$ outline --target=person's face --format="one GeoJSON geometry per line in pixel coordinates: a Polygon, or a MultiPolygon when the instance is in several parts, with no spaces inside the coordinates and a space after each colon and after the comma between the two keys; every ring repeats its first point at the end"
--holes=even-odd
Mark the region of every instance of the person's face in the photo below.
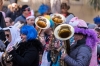
{"type": "Polygon", "coordinates": [[[21,34],[21,36],[22,42],[28,41],[27,40],[27,36],[23,34],[21,34]]]}
{"type": "Polygon", "coordinates": [[[7,40],[9,41],[7,42],[11,42],[12,39],[10,31],[5,31],[5,35],[7,40]]]}
{"type": "Polygon", "coordinates": [[[52,32],[52,28],[49,28],[45,30],[45,33],[49,35],[52,35],[53,31],[52,32]]]}
{"type": "Polygon", "coordinates": [[[30,8],[29,7],[25,9],[24,13],[28,16],[30,13],[30,8]]]}
{"type": "Polygon", "coordinates": [[[31,18],[27,20],[27,24],[29,25],[33,25],[34,23],[34,18],[31,18]]]}
{"type": "Polygon", "coordinates": [[[61,9],[61,13],[66,14],[67,13],[67,9],[61,9]]]}
{"type": "Polygon", "coordinates": [[[100,37],[100,30],[95,30],[98,36],[99,39],[100,37]]]}
{"type": "Polygon", "coordinates": [[[60,41],[55,41],[54,47],[57,49],[60,47],[60,41]]]}
{"type": "Polygon", "coordinates": [[[13,24],[11,23],[9,18],[5,18],[5,22],[7,27],[11,26],[13,24]]]}
{"type": "Polygon", "coordinates": [[[74,39],[76,43],[77,41],[82,39],[83,37],[83,35],[74,34],[74,39]]]}

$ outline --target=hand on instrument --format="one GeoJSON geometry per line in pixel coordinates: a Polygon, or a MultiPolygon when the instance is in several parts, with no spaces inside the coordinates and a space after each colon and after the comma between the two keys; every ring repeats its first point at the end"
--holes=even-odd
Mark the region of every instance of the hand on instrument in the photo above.
{"type": "Polygon", "coordinates": [[[50,49],[50,45],[48,44],[46,44],[45,48],[48,52],[50,49]]]}
{"type": "Polygon", "coordinates": [[[62,53],[61,58],[63,61],[67,55],[68,54],[62,53]]]}
{"type": "Polygon", "coordinates": [[[13,47],[9,47],[8,52],[11,52],[14,48],[13,47]]]}

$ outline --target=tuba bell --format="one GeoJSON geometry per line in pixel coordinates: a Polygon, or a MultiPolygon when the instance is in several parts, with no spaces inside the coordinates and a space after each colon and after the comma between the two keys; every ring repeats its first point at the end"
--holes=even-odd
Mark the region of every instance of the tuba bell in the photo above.
{"type": "Polygon", "coordinates": [[[35,24],[38,28],[43,29],[48,29],[50,27],[50,23],[48,19],[42,16],[40,16],[35,19],[35,24]]]}
{"type": "Polygon", "coordinates": [[[36,31],[38,31],[38,39],[40,40],[41,39],[40,35],[43,29],[48,29],[50,26],[50,21],[46,18],[42,16],[40,16],[35,19],[35,23],[36,27],[40,28],[36,31]]]}
{"type": "Polygon", "coordinates": [[[52,14],[51,17],[52,21],[56,24],[61,24],[65,22],[66,22],[66,21],[65,17],[61,14],[55,13],[56,14],[52,14]]]}
{"type": "Polygon", "coordinates": [[[54,31],[54,35],[57,39],[62,40],[67,40],[71,38],[74,34],[74,29],[71,25],[67,24],[62,24],[58,26],[57,26],[54,31]]]}
{"type": "MultiPolygon", "coordinates": [[[[57,39],[65,41],[64,42],[64,43],[61,47],[57,49],[58,53],[60,51],[62,51],[62,53],[67,53],[68,55],[70,48],[70,44],[69,40],[74,34],[74,29],[71,25],[67,24],[62,24],[58,26],[57,26],[54,31],[54,35],[57,39]]],[[[60,60],[60,66],[67,66],[67,64],[65,63],[66,62],[60,59],[59,62],[60,60]]]]}

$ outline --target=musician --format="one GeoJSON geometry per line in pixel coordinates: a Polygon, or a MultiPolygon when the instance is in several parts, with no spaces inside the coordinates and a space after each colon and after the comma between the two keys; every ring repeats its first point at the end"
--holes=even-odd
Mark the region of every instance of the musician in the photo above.
{"type": "Polygon", "coordinates": [[[89,66],[92,54],[92,49],[96,46],[97,40],[97,35],[95,31],[91,29],[88,29],[86,22],[80,19],[79,19],[78,23],[79,22],[77,26],[74,25],[76,24],[71,24],[75,26],[74,28],[75,30],[74,38],[75,42],[72,46],[71,44],[71,47],[70,54],[69,55],[67,54],[62,53],[64,54],[62,54],[61,59],[65,61],[68,65],[69,66],[89,66]]]}
{"type": "Polygon", "coordinates": [[[53,27],[54,26],[54,22],[51,20],[50,15],[51,15],[50,11],[50,7],[48,5],[44,4],[42,4],[42,6],[41,4],[38,10],[38,11],[40,14],[40,16],[43,16],[47,18],[50,22],[50,27],[53,27]]]}
{"type": "Polygon", "coordinates": [[[23,25],[25,26],[22,26],[21,30],[20,30],[22,42],[18,44],[20,45],[19,46],[17,50],[16,51],[14,47],[13,50],[11,49],[9,50],[12,50],[10,53],[11,54],[13,58],[12,57],[13,66],[39,66],[39,51],[43,50],[42,49],[42,45],[40,41],[36,39],[37,37],[37,32],[34,28],[34,27],[27,25],[23,25]]]}
{"type": "Polygon", "coordinates": [[[60,50],[58,55],[57,53],[57,58],[54,64],[53,62],[52,62],[50,54],[51,54],[51,50],[53,49],[51,46],[52,43],[54,43],[55,50],[56,49],[57,49],[62,45],[62,41],[59,40],[55,38],[55,41],[53,38],[52,31],[53,33],[52,28],[48,28],[48,29],[42,31],[40,35],[41,39],[40,40],[44,46],[44,52],[43,53],[41,66],[61,66],[59,64],[59,60],[61,56],[61,52],[60,50]],[[52,39],[53,39],[53,40],[52,41],[52,39]]]}
{"type": "MultiPolygon", "coordinates": [[[[3,55],[5,51],[7,51],[9,47],[10,47],[14,44],[16,44],[16,42],[18,42],[21,38],[20,39],[20,34],[19,33],[15,27],[11,26],[11,27],[2,28],[4,29],[1,31],[5,31],[3,32],[4,36],[2,34],[2,37],[0,37],[1,38],[7,37],[6,38],[6,41],[5,39],[4,43],[1,41],[0,42],[0,46],[2,46],[2,48],[0,48],[1,49],[0,54],[0,63],[1,61],[2,55],[3,55]],[[4,44],[6,45],[4,46],[3,44],[4,44]],[[19,40],[17,40],[17,39],[18,39],[19,40]]],[[[0,33],[0,35],[1,35],[1,34],[0,33]]],[[[2,61],[3,61],[3,60],[2,59],[2,61]]]]}
{"type": "Polygon", "coordinates": [[[40,35],[41,39],[40,40],[42,43],[44,47],[44,50],[41,62],[40,66],[41,65],[42,66],[50,66],[51,62],[48,58],[49,53],[50,49],[50,43],[52,42],[51,39],[52,37],[53,39],[52,34],[52,28],[47,28],[49,29],[42,30],[41,34],[40,35]]]}

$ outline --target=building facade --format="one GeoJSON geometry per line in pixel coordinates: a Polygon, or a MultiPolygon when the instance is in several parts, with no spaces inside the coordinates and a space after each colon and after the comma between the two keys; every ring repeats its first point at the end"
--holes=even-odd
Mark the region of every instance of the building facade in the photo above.
{"type": "MultiPolygon", "coordinates": [[[[85,20],[87,22],[93,23],[93,18],[98,15],[100,15],[100,11],[95,11],[89,4],[89,0],[53,0],[54,2],[59,1],[68,3],[69,6],[70,4],[70,8],[69,12],[73,13],[74,15],[80,18],[85,20]]],[[[48,4],[46,5],[52,6],[52,0],[18,0],[18,4],[22,4],[20,5],[26,4],[30,6],[32,10],[33,9],[34,11],[38,10],[39,6],[43,3],[48,4]]],[[[4,5],[7,5],[11,3],[8,1],[4,1],[4,5]]],[[[61,3],[57,4],[60,5],[60,4],[61,3]]],[[[59,7],[58,8],[59,10],[59,7]]],[[[53,9],[53,8],[52,7],[52,9],[53,9]]]]}

